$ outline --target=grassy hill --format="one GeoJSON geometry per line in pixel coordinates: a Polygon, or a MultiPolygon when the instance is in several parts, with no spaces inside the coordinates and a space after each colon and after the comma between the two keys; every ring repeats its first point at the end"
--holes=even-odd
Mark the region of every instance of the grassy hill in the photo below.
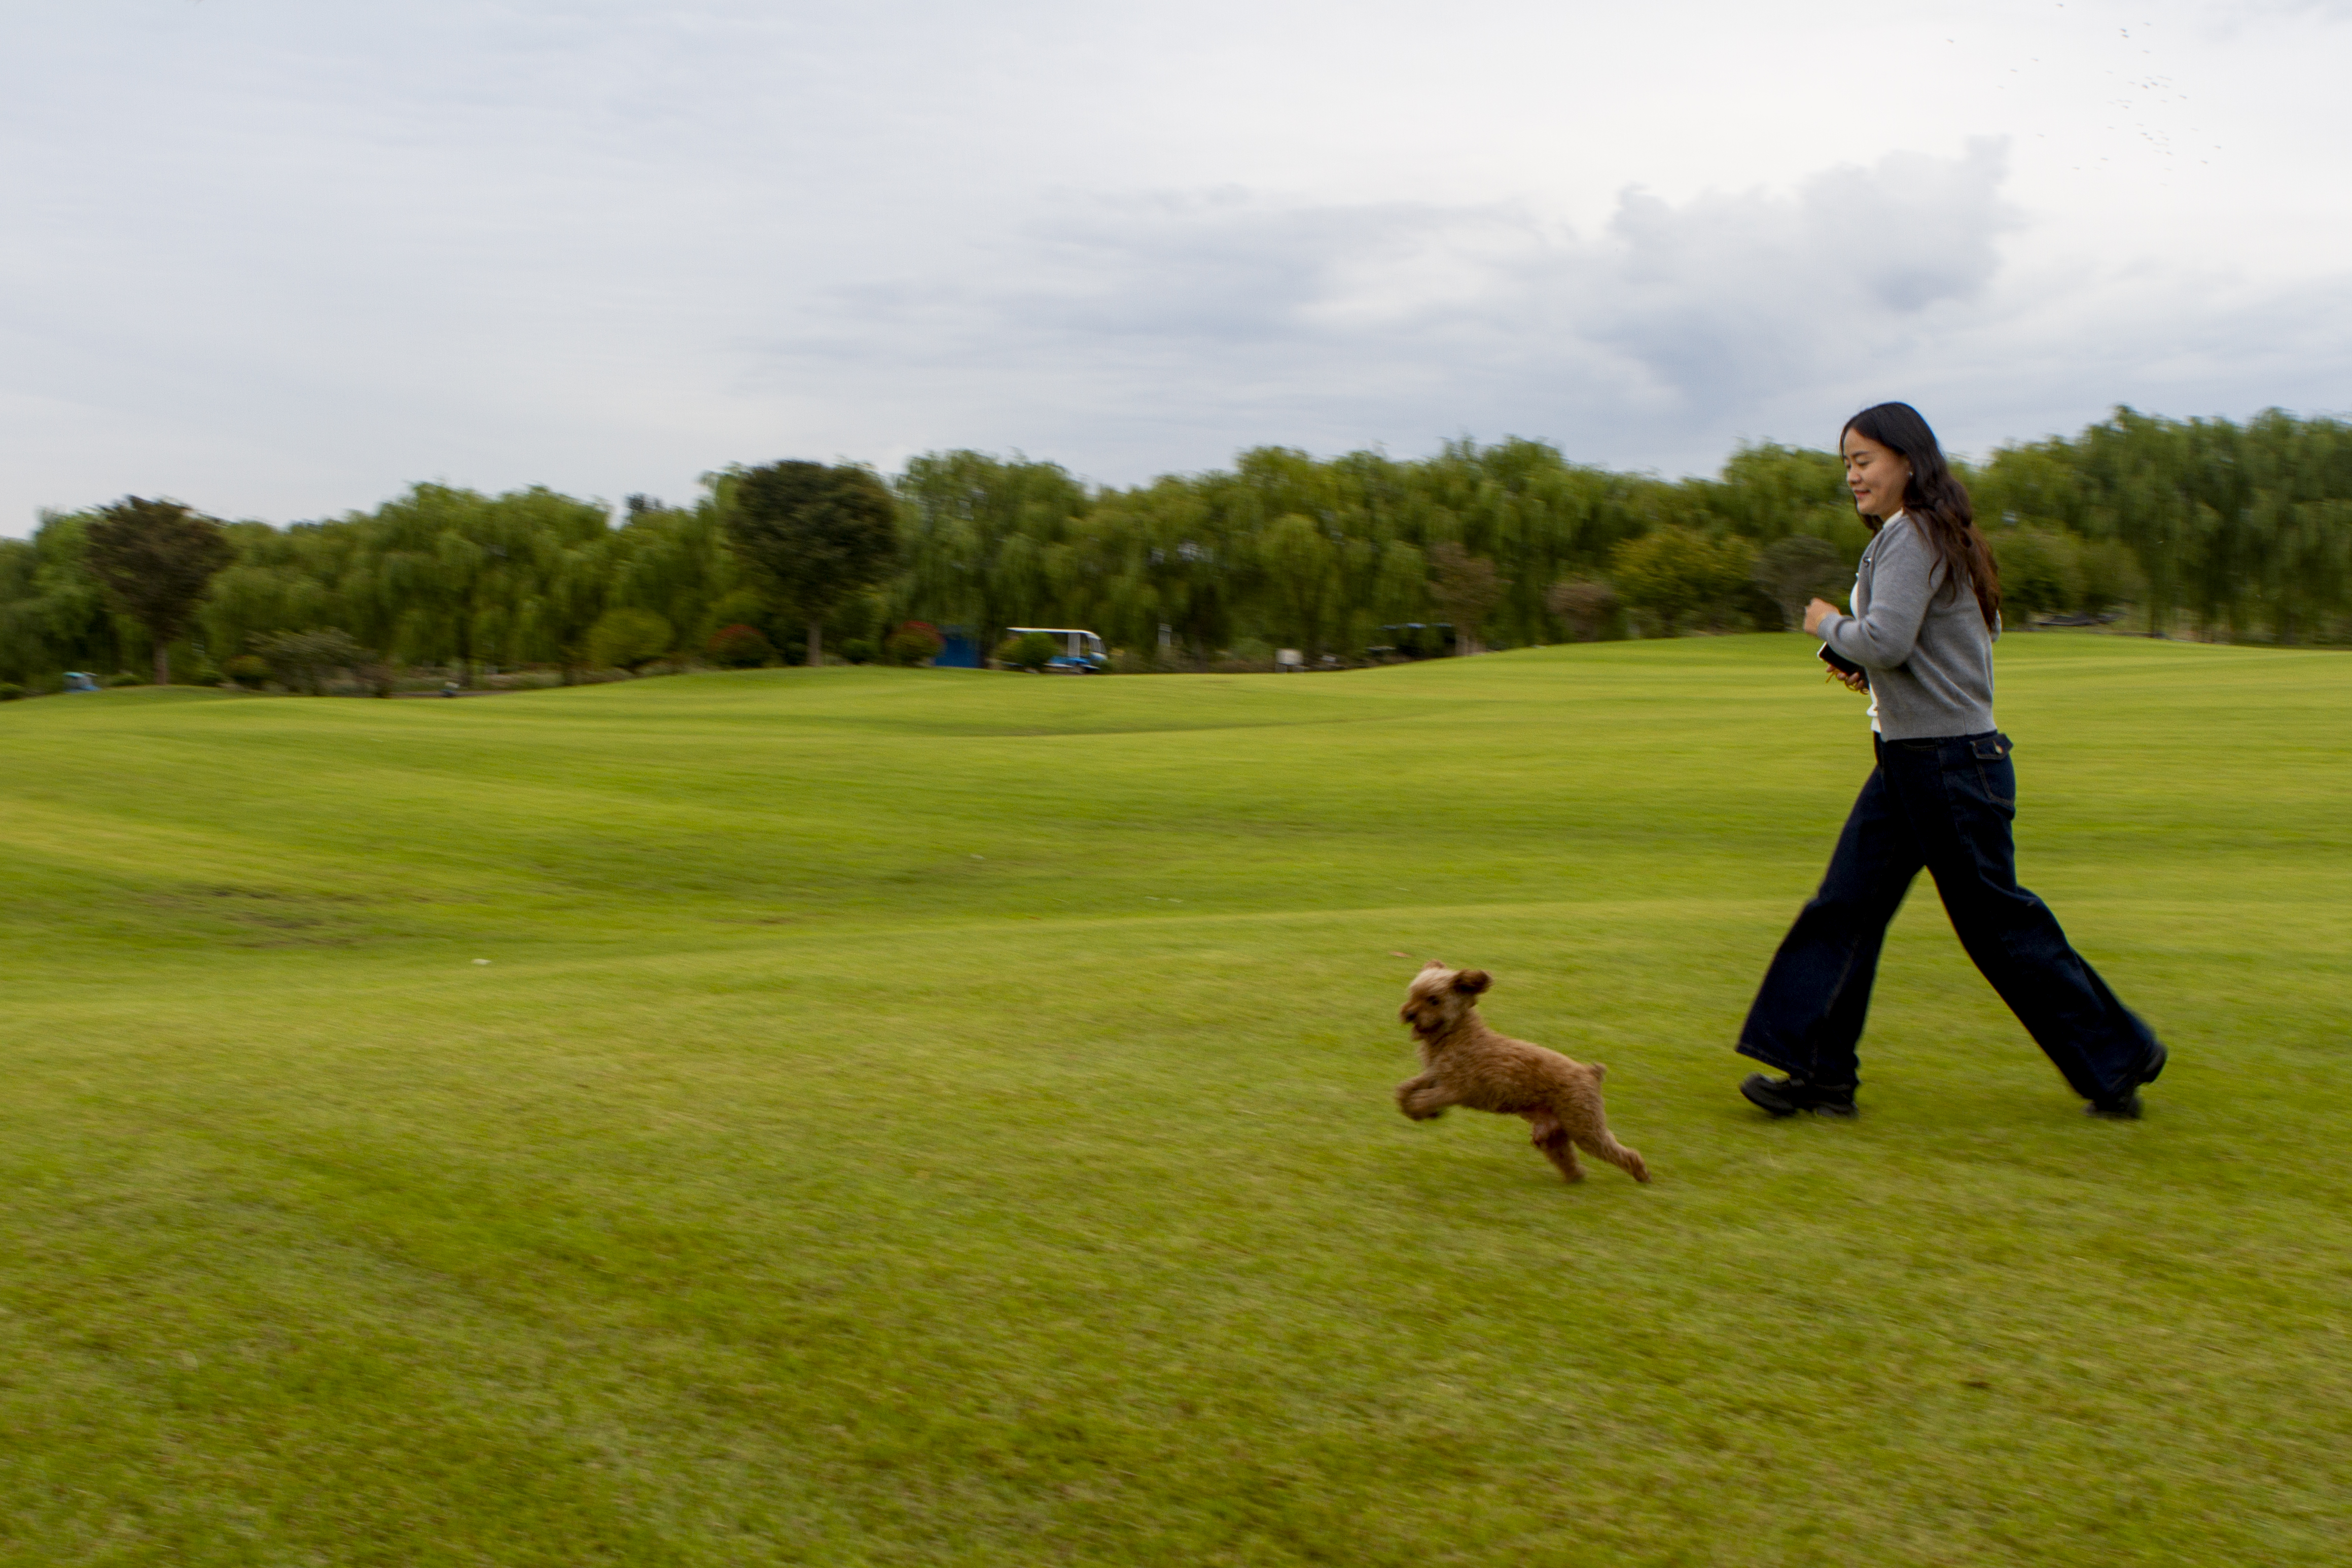
{"type": "Polygon", "coordinates": [[[2339,1486],[2352,1445],[2346,1047],[2352,1001],[2352,658],[2050,634],[2003,642],[2000,712],[2019,747],[2021,876],[2174,1050],[2143,1123],[2093,1123],[1961,955],[1924,880],[1888,944],[1856,1124],[1767,1123],[1737,1099],[1730,1042],[1764,961],[1818,874],[1869,755],[1861,701],[1820,682],[1799,638],[1768,637],[1549,649],[1342,676],[1046,679],[964,672],[765,671],[451,702],[299,700],[144,689],[0,706],[0,1563],[213,1564],[2336,1563],[2352,1551],[2339,1486]],[[1560,1185],[1513,1122],[1464,1112],[1413,1127],[1389,1102],[1412,1059],[1393,1010],[1420,956],[1490,968],[1496,1025],[1609,1067],[1612,1121],[1658,1175],[1560,1185]]]}

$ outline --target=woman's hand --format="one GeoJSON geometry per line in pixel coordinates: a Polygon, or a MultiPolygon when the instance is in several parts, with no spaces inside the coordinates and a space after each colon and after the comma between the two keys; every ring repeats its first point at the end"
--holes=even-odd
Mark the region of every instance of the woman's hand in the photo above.
{"type": "MultiPolygon", "coordinates": [[[[1829,616],[1843,613],[1833,604],[1815,596],[1807,605],[1803,620],[1804,630],[1808,636],[1819,636],[1821,626],[1829,616]]],[[[1868,694],[1870,689],[1867,674],[1859,672],[1850,673],[1832,666],[1830,674],[1850,690],[1859,694],[1868,694]]]]}

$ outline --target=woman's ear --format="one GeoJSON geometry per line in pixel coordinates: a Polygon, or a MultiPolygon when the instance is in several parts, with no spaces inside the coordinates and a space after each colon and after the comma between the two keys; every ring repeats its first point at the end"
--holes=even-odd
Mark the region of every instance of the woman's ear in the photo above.
{"type": "Polygon", "coordinates": [[[1475,995],[1484,992],[1491,985],[1491,978],[1486,972],[1473,969],[1462,972],[1454,979],[1453,987],[1458,993],[1475,995]]]}

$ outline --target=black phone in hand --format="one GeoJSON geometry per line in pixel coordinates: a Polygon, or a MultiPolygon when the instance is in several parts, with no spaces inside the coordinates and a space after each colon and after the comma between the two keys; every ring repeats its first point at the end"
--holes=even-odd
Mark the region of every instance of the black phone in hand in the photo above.
{"type": "Polygon", "coordinates": [[[1842,675],[1851,677],[1867,675],[1864,668],[1840,654],[1825,642],[1818,650],[1817,657],[1826,665],[1842,675]]]}

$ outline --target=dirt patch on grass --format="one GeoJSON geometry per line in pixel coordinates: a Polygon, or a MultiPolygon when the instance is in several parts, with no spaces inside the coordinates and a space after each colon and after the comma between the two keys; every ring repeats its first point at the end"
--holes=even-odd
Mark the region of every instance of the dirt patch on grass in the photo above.
{"type": "Polygon", "coordinates": [[[194,926],[204,933],[237,947],[352,946],[382,935],[362,917],[368,901],[357,895],[215,884],[199,884],[142,896],[142,903],[194,926]]]}

